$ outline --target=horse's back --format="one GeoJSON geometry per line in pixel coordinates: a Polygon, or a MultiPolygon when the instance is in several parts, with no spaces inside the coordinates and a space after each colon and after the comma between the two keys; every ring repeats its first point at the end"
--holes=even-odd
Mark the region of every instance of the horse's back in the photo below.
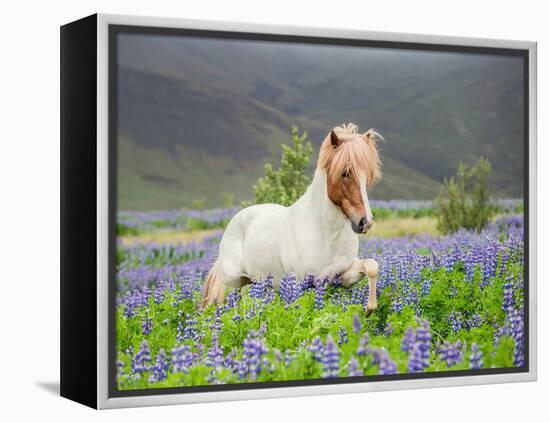
{"type": "Polygon", "coordinates": [[[225,231],[231,233],[236,232],[240,234],[245,235],[258,226],[270,226],[269,223],[273,223],[282,219],[283,215],[287,209],[286,207],[276,204],[269,203],[250,206],[241,210],[232,218],[225,231]]]}
{"type": "Polygon", "coordinates": [[[242,276],[249,278],[261,277],[265,268],[266,274],[275,272],[277,267],[277,259],[280,242],[279,235],[287,208],[276,204],[261,204],[248,207],[238,212],[230,221],[225,231],[220,244],[219,264],[224,274],[231,278],[242,276]]]}

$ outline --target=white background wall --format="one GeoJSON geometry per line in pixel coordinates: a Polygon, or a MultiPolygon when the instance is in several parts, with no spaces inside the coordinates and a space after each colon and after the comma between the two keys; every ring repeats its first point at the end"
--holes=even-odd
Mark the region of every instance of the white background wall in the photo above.
{"type": "Polygon", "coordinates": [[[295,0],[251,1],[238,0],[154,1],[73,1],[3,2],[1,8],[1,63],[0,178],[1,184],[0,279],[0,420],[7,422],[31,419],[85,422],[99,420],[110,421],[249,422],[278,421],[291,422],[396,421],[448,422],[481,421],[548,421],[550,389],[548,364],[548,322],[550,309],[547,286],[549,273],[544,266],[550,250],[546,242],[549,195],[543,196],[545,184],[550,184],[547,147],[549,97],[547,93],[550,67],[547,47],[550,43],[548,16],[543,1],[399,1],[333,1],[323,5],[320,0],[308,2],[295,0]],[[539,382],[532,383],[269,400],[96,412],[59,397],[54,393],[59,377],[59,25],[96,12],[257,22],[371,30],[512,39],[539,41],[539,226],[539,382]]]}

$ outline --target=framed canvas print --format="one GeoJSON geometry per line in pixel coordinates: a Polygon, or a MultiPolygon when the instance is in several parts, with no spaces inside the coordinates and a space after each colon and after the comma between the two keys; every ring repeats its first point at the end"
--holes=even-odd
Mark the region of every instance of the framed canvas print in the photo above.
{"type": "Polygon", "coordinates": [[[105,408],[536,380],[536,43],[478,39],[108,15],[97,14],[61,27],[61,395],[92,407],[105,408]]]}

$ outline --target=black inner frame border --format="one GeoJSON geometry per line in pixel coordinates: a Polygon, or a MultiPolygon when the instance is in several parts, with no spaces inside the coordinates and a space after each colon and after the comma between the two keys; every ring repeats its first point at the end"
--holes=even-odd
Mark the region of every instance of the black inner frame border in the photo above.
{"type": "Polygon", "coordinates": [[[520,49],[468,46],[428,43],[306,36],[255,33],[227,31],[110,24],[108,28],[108,193],[108,257],[108,389],[108,398],[227,391],[295,387],[403,380],[522,373],[529,373],[529,117],[530,113],[529,100],[529,49],[520,49]],[[131,390],[118,390],[116,382],[116,268],[117,159],[118,113],[118,73],[118,34],[157,35],[274,42],[395,49],[521,57],[523,61],[524,111],[523,115],[524,177],[524,308],[524,365],[520,367],[462,370],[349,377],[340,377],[332,379],[311,379],[284,381],[254,382],[231,384],[139,389],[131,390]]]}

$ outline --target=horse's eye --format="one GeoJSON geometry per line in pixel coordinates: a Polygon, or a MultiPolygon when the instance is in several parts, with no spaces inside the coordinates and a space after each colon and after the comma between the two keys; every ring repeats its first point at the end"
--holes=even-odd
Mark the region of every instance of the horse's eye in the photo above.
{"type": "Polygon", "coordinates": [[[341,178],[348,178],[350,175],[350,171],[348,170],[344,170],[341,176],[343,177],[341,178]]]}

